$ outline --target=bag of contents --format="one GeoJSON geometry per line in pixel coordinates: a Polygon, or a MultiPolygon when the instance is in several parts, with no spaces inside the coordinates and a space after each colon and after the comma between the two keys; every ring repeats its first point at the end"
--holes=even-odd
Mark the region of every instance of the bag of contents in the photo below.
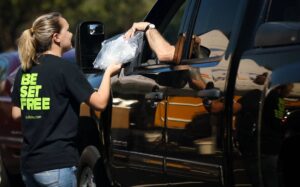
{"type": "Polygon", "coordinates": [[[110,63],[120,63],[122,64],[133,61],[138,55],[141,51],[141,46],[143,41],[143,37],[144,33],[142,32],[137,32],[134,36],[127,40],[124,39],[124,35],[122,34],[117,35],[113,37],[102,42],[102,47],[96,58],[94,62],[93,61],[94,68],[99,69],[106,69],[110,63]]]}

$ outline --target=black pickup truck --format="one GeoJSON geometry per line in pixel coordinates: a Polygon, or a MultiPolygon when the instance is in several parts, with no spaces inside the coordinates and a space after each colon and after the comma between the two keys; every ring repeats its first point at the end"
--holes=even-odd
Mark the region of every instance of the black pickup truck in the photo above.
{"type": "MultiPolygon", "coordinates": [[[[299,154],[295,150],[299,145],[299,138],[300,78],[299,70],[300,66],[300,3],[296,0],[170,0],[159,0],[145,17],[145,21],[153,23],[163,36],[176,47],[176,59],[172,62],[162,62],[158,60],[145,39],[142,44],[142,49],[136,60],[125,65],[121,73],[112,79],[112,97],[107,109],[100,114],[82,104],[80,124],[79,145],[81,158],[78,168],[78,186],[240,186],[267,186],[272,173],[272,181],[283,186],[298,183],[299,174],[296,169],[300,167],[299,154]],[[274,99],[274,93],[283,88],[288,88],[283,94],[274,99]],[[205,83],[205,88],[197,86],[197,82],[205,83]],[[270,152],[270,148],[276,148],[276,153],[270,152]],[[248,100],[250,94],[257,96],[248,100]],[[275,108],[271,108],[268,103],[273,103],[275,108]],[[196,42],[195,38],[200,38],[201,42],[196,42]],[[247,120],[241,120],[245,115],[247,120]]],[[[0,127],[1,179],[0,185],[5,186],[6,173],[17,173],[19,146],[21,142],[20,126],[11,120],[10,109],[10,98],[9,93],[0,97],[0,127]]],[[[78,64],[86,74],[91,84],[100,82],[102,72],[93,69],[93,61],[98,53],[104,38],[103,23],[96,21],[87,21],[79,25],[76,36],[76,55],[78,64]]],[[[4,76],[4,79],[12,79],[4,76]]]]}
{"type": "MultiPolygon", "coordinates": [[[[295,124],[299,124],[298,110],[300,106],[299,72],[300,66],[300,25],[299,2],[295,0],[240,0],[158,0],[144,20],[152,23],[169,42],[175,45],[178,58],[172,62],[162,62],[158,60],[145,39],[142,45],[142,50],[137,59],[126,65],[121,74],[112,80],[112,102],[97,122],[99,131],[97,144],[86,147],[82,154],[78,176],[80,186],[107,186],[111,185],[134,186],[259,186],[267,185],[270,173],[277,177],[271,179],[287,186],[291,182],[297,182],[299,174],[291,172],[292,167],[297,168],[300,162],[294,150],[299,146],[299,135],[295,124]],[[276,112],[266,103],[276,103],[272,93],[285,86],[289,89],[282,95],[276,112]],[[197,81],[202,81],[207,85],[205,90],[196,86],[197,81]],[[277,152],[270,155],[268,151],[272,147],[277,148],[277,152]],[[268,156],[273,157],[273,165],[265,167],[269,163],[268,156]],[[273,122],[270,113],[277,119],[277,123],[273,122]],[[246,95],[254,95],[257,97],[247,99],[246,95]],[[269,140],[270,137],[272,146],[266,146],[269,140]],[[201,42],[196,44],[196,37],[200,38],[201,42]],[[249,115],[246,121],[241,120],[244,116],[249,115]],[[217,105],[221,106],[219,110],[216,109],[217,105]]],[[[85,70],[93,70],[92,60],[85,58],[93,52],[84,46],[93,46],[97,40],[88,32],[96,23],[87,22],[79,27],[76,47],[79,65],[85,70]]]]}

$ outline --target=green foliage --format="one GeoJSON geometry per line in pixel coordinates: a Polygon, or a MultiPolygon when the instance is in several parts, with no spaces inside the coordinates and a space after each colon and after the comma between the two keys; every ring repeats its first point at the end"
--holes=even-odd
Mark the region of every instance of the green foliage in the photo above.
{"type": "Polygon", "coordinates": [[[15,44],[16,40],[24,29],[30,28],[33,21],[36,17],[42,14],[55,11],[61,12],[63,15],[69,22],[71,26],[71,30],[75,35],[75,29],[77,24],[83,21],[90,20],[94,20],[104,22],[105,27],[106,38],[125,31],[136,21],[141,21],[157,0],[70,0],[66,1],[56,0],[0,0],[0,33],[1,37],[0,44],[0,52],[10,50],[17,49],[15,44]]]}

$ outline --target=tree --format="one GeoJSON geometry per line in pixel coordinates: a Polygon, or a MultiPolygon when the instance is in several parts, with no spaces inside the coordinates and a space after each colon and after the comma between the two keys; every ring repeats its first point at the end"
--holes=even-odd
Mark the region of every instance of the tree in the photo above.
{"type": "Polygon", "coordinates": [[[105,26],[106,37],[108,37],[123,32],[128,29],[133,22],[142,20],[143,18],[153,5],[156,0],[138,0],[140,1],[132,0],[69,0],[67,1],[55,0],[0,0],[0,33],[1,37],[0,44],[0,51],[16,50],[16,40],[24,29],[30,28],[33,20],[38,16],[45,13],[55,11],[61,12],[63,15],[69,22],[71,26],[71,31],[75,34],[76,25],[82,21],[87,20],[94,20],[103,22],[105,26]]]}

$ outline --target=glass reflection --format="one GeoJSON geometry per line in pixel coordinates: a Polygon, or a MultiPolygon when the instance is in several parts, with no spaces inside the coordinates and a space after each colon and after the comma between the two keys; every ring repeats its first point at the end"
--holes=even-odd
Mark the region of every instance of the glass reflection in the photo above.
{"type": "MultiPolygon", "coordinates": [[[[293,115],[289,115],[292,113],[298,113],[296,112],[299,108],[299,94],[298,96],[294,94],[296,92],[294,84],[290,83],[291,84],[280,85],[273,88],[269,91],[263,105],[263,111],[261,129],[261,166],[264,186],[283,186],[284,180],[286,183],[287,175],[285,175],[290,173],[285,166],[290,165],[291,161],[288,155],[292,155],[294,149],[290,145],[295,145],[295,143],[299,137],[297,137],[297,122],[299,125],[299,116],[298,118],[293,115]],[[290,140],[296,140],[294,142],[290,140]]],[[[292,160],[295,164],[299,161],[296,160],[292,160]]]]}

